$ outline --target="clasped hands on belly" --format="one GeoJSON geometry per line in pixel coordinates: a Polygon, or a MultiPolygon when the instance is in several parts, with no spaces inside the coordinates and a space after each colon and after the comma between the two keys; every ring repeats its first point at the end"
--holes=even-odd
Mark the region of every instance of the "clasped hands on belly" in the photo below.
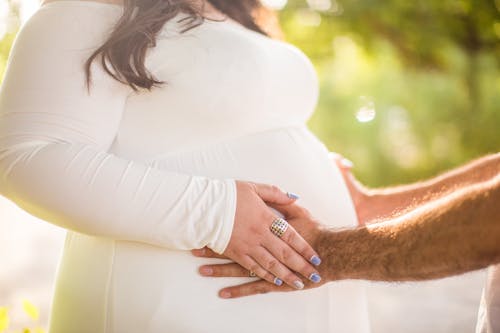
{"type": "MultiPolygon", "coordinates": [[[[321,261],[317,253],[305,239],[290,225],[269,207],[276,205],[289,205],[294,203],[298,196],[292,193],[286,192],[276,186],[242,181],[236,181],[237,200],[235,218],[231,238],[224,252],[218,257],[231,259],[247,271],[247,276],[256,276],[278,286],[284,283],[295,289],[304,289],[304,282],[300,275],[315,283],[319,282],[321,278],[316,268],[321,261]]],[[[195,255],[203,256],[209,249],[205,248],[193,251],[195,255]]]]}

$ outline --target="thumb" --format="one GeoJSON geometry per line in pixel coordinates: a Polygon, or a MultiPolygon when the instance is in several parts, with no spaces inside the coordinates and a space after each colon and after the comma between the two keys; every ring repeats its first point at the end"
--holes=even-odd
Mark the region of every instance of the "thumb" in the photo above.
{"type": "Polygon", "coordinates": [[[269,205],[272,209],[277,211],[283,215],[285,219],[291,219],[305,217],[309,217],[310,213],[304,208],[296,204],[281,205],[279,204],[269,204],[269,205]]]}
{"type": "Polygon", "coordinates": [[[330,160],[336,164],[340,169],[342,172],[349,171],[353,168],[353,162],[348,159],[337,153],[333,152],[329,152],[329,156],[330,160]]]}
{"type": "Polygon", "coordinates": [[[292,203],[300,197],[295,194],[290,192],[286,192],[280,189],[278,186],[265,184],[259,184],[253,183],[256,192],[262,200],[267,203],[280,204],[286,205],[292,203]]]}

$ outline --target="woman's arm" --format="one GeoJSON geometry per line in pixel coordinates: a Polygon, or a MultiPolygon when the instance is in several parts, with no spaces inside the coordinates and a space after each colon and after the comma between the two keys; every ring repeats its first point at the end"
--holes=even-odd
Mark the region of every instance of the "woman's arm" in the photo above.
{"type": "MultiPolygon", "coordinates": [[[[117,134],[127,99],[132,90],[108,75],[97,61],[92,64],[93,84],[89,95],[86,90],[83,64],[88,57],[104,40],[117,18],[108,12],[69,4],[65,6],[42,7],[23,25],[14,42],[0,93],[0,193],[31,214],[64,228],[87,234],[115,239],[143,242],[159,246],[185,250],[206,246],[219,253],[224,253],[270,282],[275,279],[269,272],[271,263],[281,272],[280,277],[289,283],[299,278],[286,267],[309,274],[317,271],[307,261],[316,253],[291,227],[289,234],[297,237],[278,239],[268,229],[275,216],[261,198],[276,194],[272,187],[241,182],[230,179],[211,179],[199,176],[169,172],[138,161],[126,159],[108,152],[117,134]],[[256,256],[255,252],[262,252],[264,247],[271,253],[264,258],[256,256]]],[[[277,201],[293,202],[281,191],[277,201]]]]}
{"type": "Polygon", "coordinates": [[[84,85],[84,62],[111,26],[113,16],[83,7],[68,8],[62,7],[40,8],[20,29],[13,44],[0,93],[0,193],[31,214],[65,228],[84,233],[117,239],[133,240],[172,248],[187,249],[205,243],[219,252],[224,250],[229,240],[236,207],[236,187],[234,180],[217,180],[160,170],[140,162],[126,159],[107,152],[117,134],[127,97],[131,90],[108,76],[97,61],[93,63],[93,85],[89,96],[84,85]]]}
{"type": "Polygon", "coordinates": [[[458,189],[483,182],[493,178],[500,173],[500,153],[486,156],[475,160],[465,165],[442,174],[434,178],[428,180],[407,185],[398,186],[389,188],[375,189],[368,188],[359,183],[350,172],[350,167],[348,163],[342,163],[342,157],[332,153],[332,157],[341,169],[354,202],[360,224],[370,223],[395,217],[408,212],[422,205],[450,194],[458,189]]]}

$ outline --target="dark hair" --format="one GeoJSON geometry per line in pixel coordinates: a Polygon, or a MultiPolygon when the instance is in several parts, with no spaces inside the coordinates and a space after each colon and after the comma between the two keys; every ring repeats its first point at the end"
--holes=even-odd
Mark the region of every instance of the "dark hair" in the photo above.
{"type": "MultiPolygon", "coordinates": [[[[181,12],[190,14],[183,19],[188,21],[181,33],[189,30],[203,23],[204,19],[208,19],[201,14],[203,10],[194,5],[192,0],[124,0],[124,11],[107,40],[98,48],[92,54],[85,63],[86,83],[89,91],[91,79],[90,65],[100,53],[101,64],[106,72],[118,81],[131,86],[133,90],[137,91],[141,88],[149,90],[156,86],[167,82],[157,80],[145,67],[145,60],[147,49],[156,46],[156,35],[162,28],[164,24],[181,12]],[[114,71],[109,70],[108,62],[114,71]]],[[[247,28],[271,37],[281,37],[281,32],[278,26],[275,13],[261,4],[259,0],[207,0],[219,11],[247,28]],[[262,28],[267,25],[267,29],[262,28]]]]}

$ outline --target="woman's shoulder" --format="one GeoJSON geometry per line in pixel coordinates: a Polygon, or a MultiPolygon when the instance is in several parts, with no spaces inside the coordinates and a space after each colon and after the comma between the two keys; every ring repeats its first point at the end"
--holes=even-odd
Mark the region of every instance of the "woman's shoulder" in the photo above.
{"type": "Polygon", "coordinates": [[[123,7],[120,3],[123,3],[123,0],[40,0],[40,4],[38,8],[25,23],[25,25],[32,25],[36,23],[51,26],[59,26],[64,25],[65,27],[74,26],[77,30],[82,29],[83,32],[94,27],[99,27],[101,22],[114,24],[122,11],[123,7]]]}
{"type": "MultiPolygon", "coordinates": [[[[46,53],[50,50],[66,51],[85,48],[94,48],[102,43],[112,29],[118,18],[121,11],[116,9],[122,6],[106,4],[103,2],[83,0],[41,0],[39,8],[20,26],[16,36],[16,45],[31,45],[33,47],[46,49],[46,53]],[[105,6],[106,8],[96,7],[98,6],[105,6]]],[[[101,0],[104,1],[117,1],[115,0],[101,0]]]]}

